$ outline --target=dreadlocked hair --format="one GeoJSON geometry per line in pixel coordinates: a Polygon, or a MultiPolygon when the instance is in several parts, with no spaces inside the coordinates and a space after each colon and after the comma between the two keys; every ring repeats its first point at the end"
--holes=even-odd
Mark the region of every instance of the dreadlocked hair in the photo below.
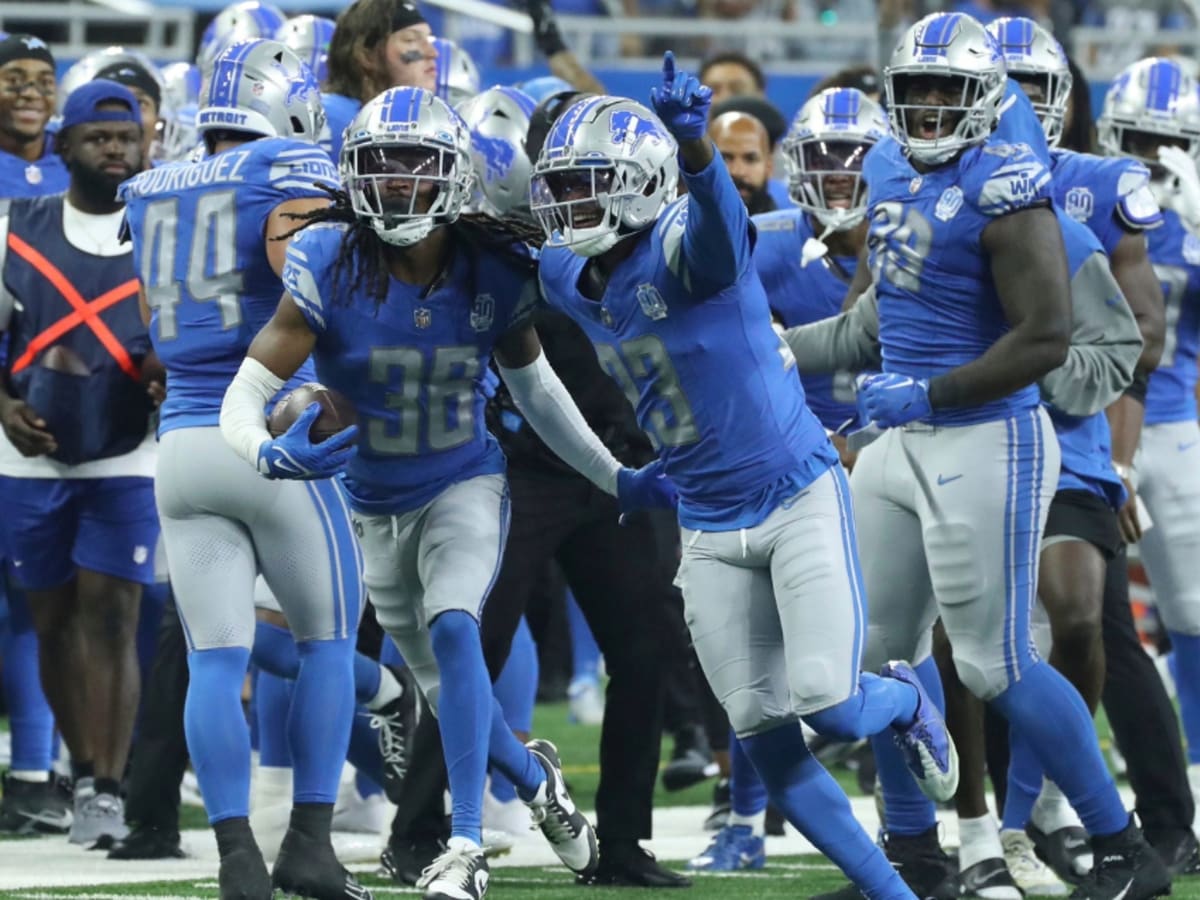
{"type": "MultiPolygon", "coordinates": [[[[336,286],[348,284],[348,288],[338,292],[340,297],[348,298],[360,289],[365,289],[378,307],[386,300],[391,278],[385,244],[372,229],[355,215],[348,192],[318,184],[319,188],[331,197],[332,205],[299,213],[286,213],[287,217],[300,221],[297,226],[273,240],[287,240],[308,226],[319,223],[340,223],[348,225],[331,273],[331,283],[336,286]],[[352,278],[349,270],[354,267],[352,278]]],[[[501,255],[514,266],[533,274],[537,265],[530,256],[518,249],[518,245],[537,247],[545,240],[541,229],[519,218],[508,216],[502,219],[483,213],[461,214],[451,226],[456,238],[462,240],[470,248],[487,250],[501,255]]]]}
{"type": "Polygon", "coordinates": [[[321,184],[313,184],[331,197],[332,205],[299,213],[285,213],[287,217],[301,222],[294,228],[274,240],[287,240],[310,225],[320,223],[340,223],[348,225],[342,239],[338,255],[334,262],[331,278],[332,285],[350,284],[348,290],[338,292],[345,298],[364,287],[378,306],[384,302],[388,293],[390,278],[384,243],[372,229],[358,218],[354,212],[348,192],[321,184]],[[346,277],[351,266],[355,268],[352,279],[346,277]]]}

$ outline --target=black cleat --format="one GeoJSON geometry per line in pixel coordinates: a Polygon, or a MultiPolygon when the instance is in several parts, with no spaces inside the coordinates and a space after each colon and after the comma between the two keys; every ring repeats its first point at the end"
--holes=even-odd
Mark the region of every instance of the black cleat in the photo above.
{"type": "Polygon", "coordinates": [[[719,775],[719,766],[713,761],[711,749],[702,729],[697,725],[683,729],[676,734],[671,760],[661,770],[661,779],[664,790],[671,792],[680,791],[719,775]]]}
{"type": "Polygon", "coordinates": [[[935,890],[935,896],[940,900],[951,900],[951,898],[976,898],[976,900],[1023,900],[1024,895],[1011,874],[1003,858],[990,858],[983,860],[952,876],[935,890]]]}
{"type": "Polygon", "coordinates": [[[390,839],[380,858],[380,874],[399,884],[415,886],[421,878],[423,873],[446,849],[446,844],[437,838],[429,837],[413,840],[400,840],[390,839]]]}
{"type": "Polygon", "coordinates": [[[220,900],[272,900],[274,893],[271,878],[259,849],[254,844],[239,847],[223,856],[220,861],[219,877],[220,900]]]}
{"type": "Polygon", "coordinates": [[[180,836],[177,830],[168,830],[150,826],[135,826],[127,837],[115,843],[108,852],[108,859],[121,860],[181,859],[187,857],[180,845],[180,836]]]}
{"type": "Polygon", "coordinates": [[[1054,871],[1059,878],[1068,884],[1077,885],[1081,883],[1092,867],[1092,850],[1089,837],[1084,829],[1078,826],[1068,826],[1046,834],[1030,821],[1024,829],[1032,841],[1037,857],[1054,871]]]}
{"type": "Polygon", "coordinates": [[[546,780],[533,800],[527,802],[534,824],[538,826],[563,864],[578,874],[588,876],[595,870],[598,860],[598,847],[595,832],[590,822],[579,812],[568,791],[562,773],[562,766],[555,745],[545,739],[535,739],[525,745],[542,766],[546,774],[546,780]]]}
{"type": "Polygon", "coordinates": [[[598,866],[591,875],[579,875],[576,879],[577,885],[598,886],[622,886],[656,888],[689,888],[692,883],[690,879],[661,865],[651,853],[643,848],[635,841],[601,842],[598,866]]]}
{"type": "MultiPolygon", "coordinates": [[[[911,836],[884,836],[883,851],[908,886],[918,898],[941,897],[957,874],[957,868],[953,860],[941,849],[935,826],[920,834],[911,836]]],[[[836,891],[815,896],[812,900],[860,900],[862,893],[855,884],[849,883],[836,891]]]]}
{"type": "Polygon", "coordinates": [[[289,829],[284,838],[271,874],[271,883],[282,897],[305,898],[312,900],[372,900],[372,893],[360,884],[338,861],[328,840],[318,841],[295,829],[289,829]]]}
{"type": "Polygon", "coordinates": [[[45,782],[29,782],[13,778],[9,772],[2,777],[3,799],[0,803],[0,830],[20,835],[47,834],[66,834],[70,829],[73,818],[71,798],[59,788],[53,775],[45,782]]]}
{"type": "Polygon", "coordinates": [[[1174,832],[1160,836],[1151,843],[1173,877],[1186,877],[1200,875],[1200,847],[1194,834],[1189,829],[1180,829],[1174,832]]]}
{"type": "Polygon", "coordinates": [[[389,801],[398,804],[402,802],[401,787],[412,760],[412,741],[414,732],[422,713],[423,702],[420,690],[409,667],[387,666],[402,686],[402,695],[380,709],[371,713],[371,725],[379,730],[379,744],[383,762],[384,788],[389,801]]]}
{"type": "Polygon", "coordinates": [[[1169,894],[1171,890],[1171,876],[1159,855],[1146,841],[1141,832],[1131,819],[1126,828],[1117,834],[1092,837],[1094,861],[1092,870],[1071,895],[1072,900],[1144,900],[1169,894]]]}

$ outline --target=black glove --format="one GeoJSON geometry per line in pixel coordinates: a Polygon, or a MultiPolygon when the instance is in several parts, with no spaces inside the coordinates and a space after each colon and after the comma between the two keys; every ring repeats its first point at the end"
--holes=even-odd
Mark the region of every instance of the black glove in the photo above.
{"type": "Polygon", "coordinates": [[[535,40],[540,51],[548,58],[558,53],[568,49],[563,39],[552,7],[551,0],[524,0],[526,9],[532,21],[535,40]]]}

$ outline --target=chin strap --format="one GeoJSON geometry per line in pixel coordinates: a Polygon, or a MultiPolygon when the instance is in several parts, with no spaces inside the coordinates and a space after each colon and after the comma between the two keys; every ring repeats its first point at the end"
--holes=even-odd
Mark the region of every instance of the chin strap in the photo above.
{"type": "Polygon", "coordinates": [[[827,225],[819,237],[807,239],[802,247],[801,262],[802,268],[817,260],[821,259],[828,254],[828,247],[824,242],[827,237],[837,229],[832,225],[827,225]]]}

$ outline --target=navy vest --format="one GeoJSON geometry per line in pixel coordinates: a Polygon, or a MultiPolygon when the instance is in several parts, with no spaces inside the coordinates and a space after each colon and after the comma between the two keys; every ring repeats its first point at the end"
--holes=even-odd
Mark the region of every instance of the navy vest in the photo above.
{"type": "Polygon", "coordinates": [[[98,256],[79,250],[66,240],[63,225],[64,195],[12,200],[9,210],[9,230],[2,274],[5,287],[18,303],[10,323],[6,365],[12,390],[45,420],[59,447],[51,458],[70,465],[126,454],[136,448],[146,436],[152,406],[140,379],[141,361],[151,347],[148,332],[141,320],[132,252],[116,257],[98,256]],[[69,295],[80,305],[93,304],[83,322],[69,295]]]}

